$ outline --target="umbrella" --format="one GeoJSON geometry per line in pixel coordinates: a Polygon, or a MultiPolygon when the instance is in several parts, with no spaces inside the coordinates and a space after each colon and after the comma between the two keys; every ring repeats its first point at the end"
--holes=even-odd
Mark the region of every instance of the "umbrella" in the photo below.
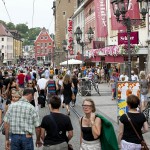
{"type": "MultiPolygon", "coordinates": [[[[69,61],[68,59],[68,65],[78,64],[82,64],[82,61],[74,59],[70,59],[69,61]]],[[[65,62],[60,63],[60,65],[67,65],[67,61],[63,61],[65,62]]]]}

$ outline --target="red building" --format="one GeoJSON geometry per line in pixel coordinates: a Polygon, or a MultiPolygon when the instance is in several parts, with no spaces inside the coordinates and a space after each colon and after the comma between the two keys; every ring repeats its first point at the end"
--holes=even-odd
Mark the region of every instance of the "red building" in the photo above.
{"type": "Polygon", "coordinates": [[[35,58],[37,62],[37,64],[51,64],[49,65],[53,64],[53,60],[54,48],[54,41],[51,37],[48,32],[44,27],[39,34],[37,38],[34,43],[35,47],[35,58]]]}

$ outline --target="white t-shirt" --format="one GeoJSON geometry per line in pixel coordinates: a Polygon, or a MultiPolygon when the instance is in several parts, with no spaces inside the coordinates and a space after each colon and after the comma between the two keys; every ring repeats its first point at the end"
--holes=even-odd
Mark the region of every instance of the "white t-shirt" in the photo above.
{"type": "Polygon", "coordinates": [[[40,90],[45,89],[45,88],[47,81],[45,78],[42,78],[38,80],[37,85],[39,86],[40,90]]]}

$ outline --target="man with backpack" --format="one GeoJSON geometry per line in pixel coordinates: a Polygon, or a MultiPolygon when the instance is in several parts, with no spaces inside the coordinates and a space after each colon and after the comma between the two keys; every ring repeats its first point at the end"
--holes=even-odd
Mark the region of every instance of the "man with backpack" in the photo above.
{"type": "Polygon", "coordinates": [[[45,94],[46,92],[49,100],[53,95],[56,95],[56,83],[54,79],[53,80],[53,75],[50,75],[49,78],[50,78],[47,82],[45,88],[45,94]]]}

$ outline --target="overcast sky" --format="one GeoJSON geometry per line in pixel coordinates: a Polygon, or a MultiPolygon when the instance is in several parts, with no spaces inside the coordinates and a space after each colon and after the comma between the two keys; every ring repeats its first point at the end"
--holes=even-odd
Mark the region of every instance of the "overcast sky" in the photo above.
{"type": "Polygon", "coordinates": [[[33,5],[33,1],[35,1],[34,6],[33,26],[34,27],[44,27],[48,29],[50,33],[54,33],[54,23],[53,14],[53,10],[51,9],[53,4],[53,0],[4,0],[0,0],[0,20],[2,20],[8,23],[11,20],[15,25],[21,23],[27,23],[28,27],[31,28],[32,26],[33,5]],[[10,20],[9,17],[6,11],[5,6],[6,6],[7,9],[10,16],[10,20]],[[5,5],[4,7],[3,1],[5,2],[5,5]]]}

